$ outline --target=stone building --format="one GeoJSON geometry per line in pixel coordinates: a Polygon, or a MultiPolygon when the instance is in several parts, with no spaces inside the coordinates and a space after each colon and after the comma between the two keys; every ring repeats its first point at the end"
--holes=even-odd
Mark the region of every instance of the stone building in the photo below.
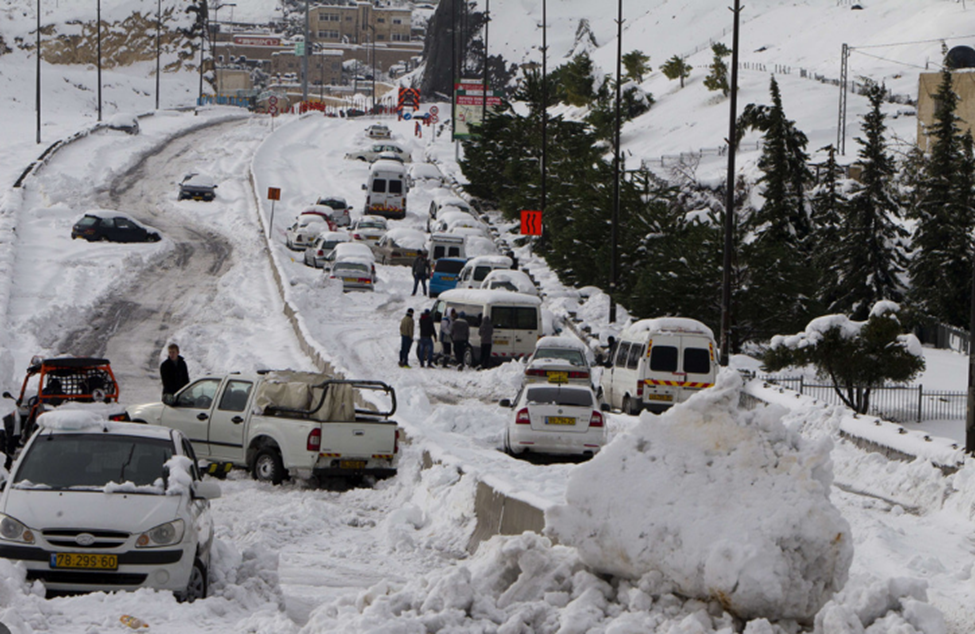
{"type": "Polygon", "coordinates": [[[377,3],[353,0],[331,0],[325,3],[316,5],[309,10],[309,22],[310,38],[313,42],[332,43],[365,44],[374,40],[378,43],[403,43],[411,41],[412,21],[412,10],[407,6],[394,6],[389,3],[377,3]]]}

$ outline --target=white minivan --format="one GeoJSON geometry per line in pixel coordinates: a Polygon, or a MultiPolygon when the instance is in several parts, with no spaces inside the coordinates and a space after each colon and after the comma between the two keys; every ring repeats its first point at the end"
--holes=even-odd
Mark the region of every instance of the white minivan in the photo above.
{"type": "Polygon", "coordinates": [[[615,408],[629,414],[636,414],[645,409],[658,413],[686,400],[695,393],[714,384],[716,373],[715,342],[712,330],[698,320],[676,317],[639,320],[622,331],[609,365],[603,372],[601,382],[603,398],[615,408]]]}
{"type": "Polygon", "coordinates": [[[404,165],[400,162],[389,159],[380,159],[371,164],[368,180],[362,187],[367,193],[364,209],[364,215],[377,215],[392,219],[403,219],[406,215],[407,195],[409,190],[408,177],[404,165]]]}
{"type": "Polygon", "coordinates": [[[500,255],[484,255],[473,257],[468,260],[458,276],[458,280],[456,288],[460,289],[469,288],[480,288],[481,284],[488,274],[494,270],[505,269],[511,270],[512,265],[512,261],[509,257],[500,255]]]}
{"type": "MultiPolygon", "coordinates": [[[[503,290],[454,289],[440,293],[431,310],[438,328],[444,313],[454,310],[459,314],[463,312],[470,327],[469,345],[463,361],[468,366],[480,364],[480,340],[478,329],[481,323],[481,316],[487,314],[491,316],[493,331],[491,358],[495,362],[526,357],[534,352],[536,342],[542,334],[541,300],[537,297],[503,290]]],[[[434,355],[442,355],[442,347],[438,337],[434,344],[434,355]]]]}

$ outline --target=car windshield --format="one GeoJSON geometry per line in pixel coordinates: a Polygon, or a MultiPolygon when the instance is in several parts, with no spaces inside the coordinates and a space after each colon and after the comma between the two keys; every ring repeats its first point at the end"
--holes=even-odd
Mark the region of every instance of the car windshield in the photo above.
{"type": "Polygon", "coordinates": [[[570,389],[555,387],[536,387],[534,388],[529,388],[526,399],[528,403],[535,404],[550,404],[566,406],[592,406],[593,401],[591,391],[580,389],[570,389]]]}
{"type": "Polygon", "coordinates": [[[173,455],[173,443],[166,439],[96,433],[98,434],[53,434],[37,439],[24,457],[13,479],[14,485],[25,488],[69,489],[74,488],[102,490],[107,484],[130,482],[138,486],[159,485],[159,489],[138,491],[146,493],[163,493],[164,465],[173,455]]]}
{"type": "Polygon", "coordinates": [[[568,361],[571,365],[585,366],[585,359],[581,351],[565,348],[538,348],[535,353],[535,359],[551,359],[568,361]]]}

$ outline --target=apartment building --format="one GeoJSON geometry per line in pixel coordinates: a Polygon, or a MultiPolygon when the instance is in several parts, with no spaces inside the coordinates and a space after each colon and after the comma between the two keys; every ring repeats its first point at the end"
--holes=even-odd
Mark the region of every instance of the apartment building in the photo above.
{"type": "Polygon", "coordinates": [[[411,32],[412,12],[410,6],[399,6],[386,2],[369,2],[353,0],[331,0],[313,7],[309,11],[310,39],[315,42],[328,43],[364,44],[374,41],[378,43],[402,43],[411,41],[411,32]]]}

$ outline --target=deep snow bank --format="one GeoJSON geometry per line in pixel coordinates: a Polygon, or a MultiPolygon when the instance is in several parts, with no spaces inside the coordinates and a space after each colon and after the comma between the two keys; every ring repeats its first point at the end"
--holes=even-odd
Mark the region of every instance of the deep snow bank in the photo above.
{"type": "Polygon", "coordinates": [[[577,547],[583,560],[595,570],[636,580],[654,569],[673,581],[683,595],[720,601],[729,611],[743,618],[794,619],[808,622],[846,581],[854,552],[849,525],[828,499],[831,483],[830,440],[807,441],[782,425],[779,407],[746,412],[738,408],[741,379],[731,371],[720,374],[718,385],[659,417],[645,413],[637,427],[616,439],[594,459],[573,472],[567,489],[567,504],[550,509],[545,516],[550,532],[563,544],[577,547]]]}

